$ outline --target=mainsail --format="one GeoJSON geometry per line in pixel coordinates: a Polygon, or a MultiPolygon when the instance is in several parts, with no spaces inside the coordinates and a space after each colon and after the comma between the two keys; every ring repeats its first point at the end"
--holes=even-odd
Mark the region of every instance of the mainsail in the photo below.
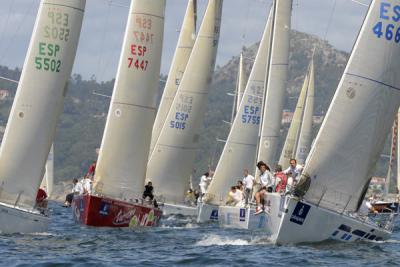
{"type": "MultiPolygon", "coordinates": [[[[400,135],[397,131],[397,194],[400,194],[400,135]]],[[[400,116],[400,109],[398,110],[397,119],[397,123],[399,122],[400,116]]],[[[398,125],[397,126],[398,128],[398,125]]]]}
{"type": "Polygon", "coordinates": [[[400,55],[399,36],[400,18],[397,11],[398,1],[392,0],[381,1],[377,0],[372,2],[354,47],[348,63],[323,123],[308,157],[300,185],[304,185],[301,189],[308,190],[303,197],[308,201],[326,209],[356,211],[361,203],[383,146],[400,104],[400,55]]]}
{"type": "Polygon", "coordinates": [[[195,42],[196,26],[196,20],[197,0],[189,0],[179,38],[177,46],[163,93],[153,127],[150,151],[150,155],[153,150],[167,116],[172,103],[186,67],[195,42]]]}
{"type": "Polygon", "coordinates": [[[156,110],[156,98],[159,87],[159,81],[164,22],[165,0],[136,0],[131,3],[123,45],[117,75],[99,155],[95,178],[95,187],[96,193],[120,199],[128,199],[141,196],[143,188],[151,138],[151,134],[156,110]]]}
{"type": "Polygon", "coordinates": [[[42,0],[40,6],[23,69],[7,125],[0,152],[0,201],[5,203],[28,208],[34,207],[38,188],[44,175],[45,165],[55,135],[57,122],[62,109],[67,87],[66,83],[71,73],[81,29],[85,5],[85,0],[42,0]]]}
{"type": "Polygon", "coordinates": [[[279,162],[283,169],[289,168],[289,163],[290,159],[294,158],[296,150],[301,126],[303,117],[305,101],[307,95],[307,91],[309,82],[309,73],[307,73],[304,80],[293,116],[287,135],[282,151],[279,162]]]}
{"type": "Polygon", "coordinates": [[[309,76],[309,80],[307,94],[302,122],[297,147],[296,158],[298,164],[304,164],[307,156],[310,150],[312,141],[313,125],[314,100],[314,65],[313,58],[310,65],[309,76]]]}
{"type": "Polygon", "coordinates": [[[206,109],[209,87],[215,63],[219,37],[222,7],[223,0],[210,0],[208,4],[204,18],[197,37],[188,63],[180,84],[154,149],[150,157],[146,177],[154,183],[157,195],[165,197],[165,201],[180,202],[184,201],[184,193],[187,188],[187,182],[192,171],[196,152],[199,146],[199,136],[206,109]]]}
{"type": "Polygon", "coordinates": [[[292,0],[280,0],[274,2],[275,15],[273,28],[271,56],[268,68],[267,83],[267,90],[263,109],[263,113],[257,160],[258,159],[270,164],[275,163],[277,150],[280,136],[281,121],[288,74],[289,50],[289,36],[291,25],[292,0]]]}
{"type": "Polygon", "coordinates": [[[237,115],[234,120],[229,134],[215,172],[213,180],[208,188],[208,193],[204,201],[215,204],[219,204],[225,197],[230,186],[236,184],[236,181],[242,177],[243,171],[246,168],[250,170],[254,169],[257,145],[257,137],[259,132],[262,102],[265,91],[265,81],[270,45],[270,40],[273,14],[271,9],[258,50],[240,106],[237,115]]]}

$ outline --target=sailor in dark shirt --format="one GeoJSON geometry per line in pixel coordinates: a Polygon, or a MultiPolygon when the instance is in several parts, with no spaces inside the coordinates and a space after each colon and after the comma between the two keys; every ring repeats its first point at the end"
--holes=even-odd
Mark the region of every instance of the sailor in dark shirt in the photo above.
{"type": "Polygon", "coordinates": [[[152,183],[150,180],[146,186],[145,184],[145,188],[142,198],[145,199],[148,197],[149,197],[151,201],[152,200],[154,199],[153,190],[154,189],[152,185],[152,183]]]}

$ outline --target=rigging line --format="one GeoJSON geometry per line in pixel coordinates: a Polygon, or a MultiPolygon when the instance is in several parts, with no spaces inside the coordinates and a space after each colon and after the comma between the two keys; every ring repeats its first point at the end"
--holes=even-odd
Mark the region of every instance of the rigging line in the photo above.
{"type": "Polygon", "coordinates": [[[6,18],[4,23],[2,23],[3,25],[2,30],[0,32],[0,40],[3,40],[4,35],[8,25],[9,19],[11,15],[13,7],[15,3],[15,0],[12,0],[11,4],[10,5],[7,13],[6,18]]]}
{"type": "MultiPolygon", "coordinates": [[[[6,56],[7,52],[11,46],[12,45],[15,43],[15,39],[17,35],[21,29],[22,23],[27,21],[25,20],[24,20],[20,23],[19,23],[16,29],[13,33],[13,35],[10,41],[6,47],[6,48],[3,52],[0,57],[0,62],[2,62],[3,61],[5,56],[6,56]]],[[[23,18],[26,18],[31,11],[33,10],[33,5],[34,7],[35,0],[31,0],[31,2],[24,14],[23,18]]]]}
{"type": "Polygon", "coordinates": [[[337,0],[334,0],[334,2],[332,10],[329,16],[329,18],[326,30],[324,36],[323,40],[326,41],[327,41],[327,35],[330,28],[332,22],[333,16],[334,15],[337,3],[337,0]]]}
{"type": "Polygon", "coordinates": [[[367,4],[357,0],[350,0],[353,2],[366,7],[369,7],[370,4],[367,4]]]}

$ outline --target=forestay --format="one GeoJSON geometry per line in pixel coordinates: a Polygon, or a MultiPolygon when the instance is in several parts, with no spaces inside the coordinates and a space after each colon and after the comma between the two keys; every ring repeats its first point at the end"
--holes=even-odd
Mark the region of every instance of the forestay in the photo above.
{"type": "Polygon", "coordinates": [[[164,196],[167,202],[183,202],[185,190],[188,188],[188,181],[192,171],[194,160],[199,144],[200,132],[206,110],[209,87],[214,69],[219,37],[221,18],[222,4],[223,0],[210,0],[201,26],[191,55],[177,92],[167,116],[159,137],[157,141],[153,152],[149,160],[146,177],[153,182],[157,196],[164,196]]]}
{"type": "Polygon", "coordinates": [[[269,54],[271,30],[272,26],[272,11],[271,9],[259,47],[239,109],[237,115],[234,120],[215,172],[213,180],[208,188],[208,193],[204,201],[216,204],[221,204],[220,201],[224,200],[231,185],[235,185],[237,180],[241,179],[244,168],[251,170],[255,167],[255,160],[257,145],[257,138],[259,131],[263,96],[265,92],[265,79],[269,54]]]}
{"type": "Polygon", "coordinates": [[[159,81],[164,22],[165,0],[134,0],[131,4],[117,75],[99,155],[95,178],[95,187],[96,193],[120,199],[127,199],[140,196],[143,191],[146,167],[149,154],[151,135],[156,109],[156,98],[159,87],[159,81]]]}
{"type": "Polygon", "coordinates": [[[312,59],[310,66],[309,75],[309,82],[308,84],[307,95],[302,122],[298,142],[296,155],[297,163],[301,165],[305,163],[306,158],[310,150],[312,141],[313,125],[314,100],[314,63],[312,59]]]}
{"type": "Polygon", "coordinates": [[[150,150],[150,156],[160,133],[163,125],[167,116],[172,103],[186,67],[195,42],[196,26],[196,15],[197,5],[196,7],[197,0],[189,0],[180,34],[174,56],[163,93],[157,113],[153,128],[150,150]]]}
{"type": "Polygon", "coordinates": [[[311,184],[304,197],[307,201],[332,210],[343,210],[356,211],[362,200],[378,159],[400,103],[400,60],[399,31],[400,24],[399,1],[391,0],[377,0],[372,2],[348,63],[328,111],[309,156],[303,173],[310,177],[311,184]]]}
{"type": "Polygon", "coordinates": [[[290,159],[294,158],[297,146],[300,129],[302,122],[304,110],[305,101],[307,94],[307,90],[309,82],[309,72],[307,72],[300,93],[293,116],[287,135],[282,151],[279,162],[283,169],[289,168],[289,163],[290,159]]]}
{"type": "Polygon", "coordinates": [[[27,208],[35,207],[36,194],[44,174],[45,165],[54,137],[59,116],[63,108],[67,80],[70,76],[75,56],[82,24],[85,5],[85,0],[42,0],[40,6],[15,98],[11,111],[0,151],[0,201],[6,203],[27,208]]]}
{"type": "Polygon", "coordinates": [[[288,73],[289,49],[289,37],[291,25],[291,20],[292,0],[281,0],[274,1],[275,15],[273,30],[271,58],[268,69],[267,85],[267,89],[263,112],[262,126],[259,143],[258,154],[257,159],[265,162],[268,164],[273,164],[275,163],[280,134],[283,106],[286,89],[288,73]]]}

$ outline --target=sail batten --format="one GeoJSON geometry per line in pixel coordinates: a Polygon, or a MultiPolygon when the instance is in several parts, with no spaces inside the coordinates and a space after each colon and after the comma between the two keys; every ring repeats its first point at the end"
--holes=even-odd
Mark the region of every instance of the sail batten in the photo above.
{"type": "Polygon", "coordinates": [[[265,79],[270,47],[270,41],[272,26],[273,9],[270,10],[267,21],[254,63],[238,111],[233,123],[222,153],[215,171],[214,177],[208,189],[207,195],[204,201],[217,205],[225,202],[219,202],[226,197],[227,191],[231,185],[236,184],[236,182],[242,175],[244,169],[252,170],[254,166],[257,147],[257,138],[260,126],[262,101],[265,93],[265,79]]]}
{"type": "Polygon", "coordinates": [[[71,73],[80,34],[85,6],[85,0],[42,0],[39,9],[33,32],[9,118],[0,151],[0,201],[8,204],[30,208],[34,207],[38,188],[43,177],[46,162],[55,134],[58,119],[62,111],[66,90],[66,84],[71,73]],[[70,30],[68,35],[50,35],[49,28],[62,28],[70,30]]]}
{"type": "Polygon", "coordinates": [[[197,1],[193,0],[189,0],[183,22],[174,56],[159,106],[153,128],[150,150],[150,156],[158,139],[162,128],[164,124],[170,108],[183,75],[190,57],[194,45],[196,32],[196,19],[197,1]]]}
{"type": "Polygon", "coordinates": [[[149,152],[153,123],[155,118],[156,104],[156,97],[158,92],[164,24],[165,0],[136,0],[131,2],[121,54],[114,88],[99,154],[95,177],[95,190],[97,194],[119,199],[129,199],[141,197],[143,190],[146,169],[149,152]]]}
{"type": "Polygon", "coordinates": [[[188,188],[188,181],[192,172],[196,151],[199,147],[200,133],[206,110],[209,88],[215,64],[218,46],[223,0],[209,0],[205,14],[196,39],[188,62],[170,109],[168,113],[153,151],[150,157],[146,175],[147,179],[152,181],[155,187],[156,195],[164,198],[166,202],[171,203],[175,202],[182,203],[185,196],[185,192],[188,188]]]}
{"type": "Polygon", "coordinates": [[[308,177],[311,183],[304,196],[307,201],[332,210],[341,210],[356,211],[364,196],[365,189],[368,185],[393,122],[400,103],[400,72],[400,47],[390,35],[379,36],[379,27],[386,24],[393,25],[396,29],[400,27],[400,22],[393,21],[393,9],[382,9],[383,5],[395,6],[397,1],[391,1],[373,1],[367,14],[345,70],[323,123],[308,157],[303,174],[308,177]]]}
{"type": "Polygon", "coordinates": [[[283,1],[273,1],[276,9],[273,30],[271,54],[268,70],[265,101],[263,108],[263,115],[258,147],[257,161],[261,160],[271,165],[275,163],[280,133],[283,107],[288,75],[289,49],[289,36],[291,25],[292,0],[285,0],[283,1]]]}

